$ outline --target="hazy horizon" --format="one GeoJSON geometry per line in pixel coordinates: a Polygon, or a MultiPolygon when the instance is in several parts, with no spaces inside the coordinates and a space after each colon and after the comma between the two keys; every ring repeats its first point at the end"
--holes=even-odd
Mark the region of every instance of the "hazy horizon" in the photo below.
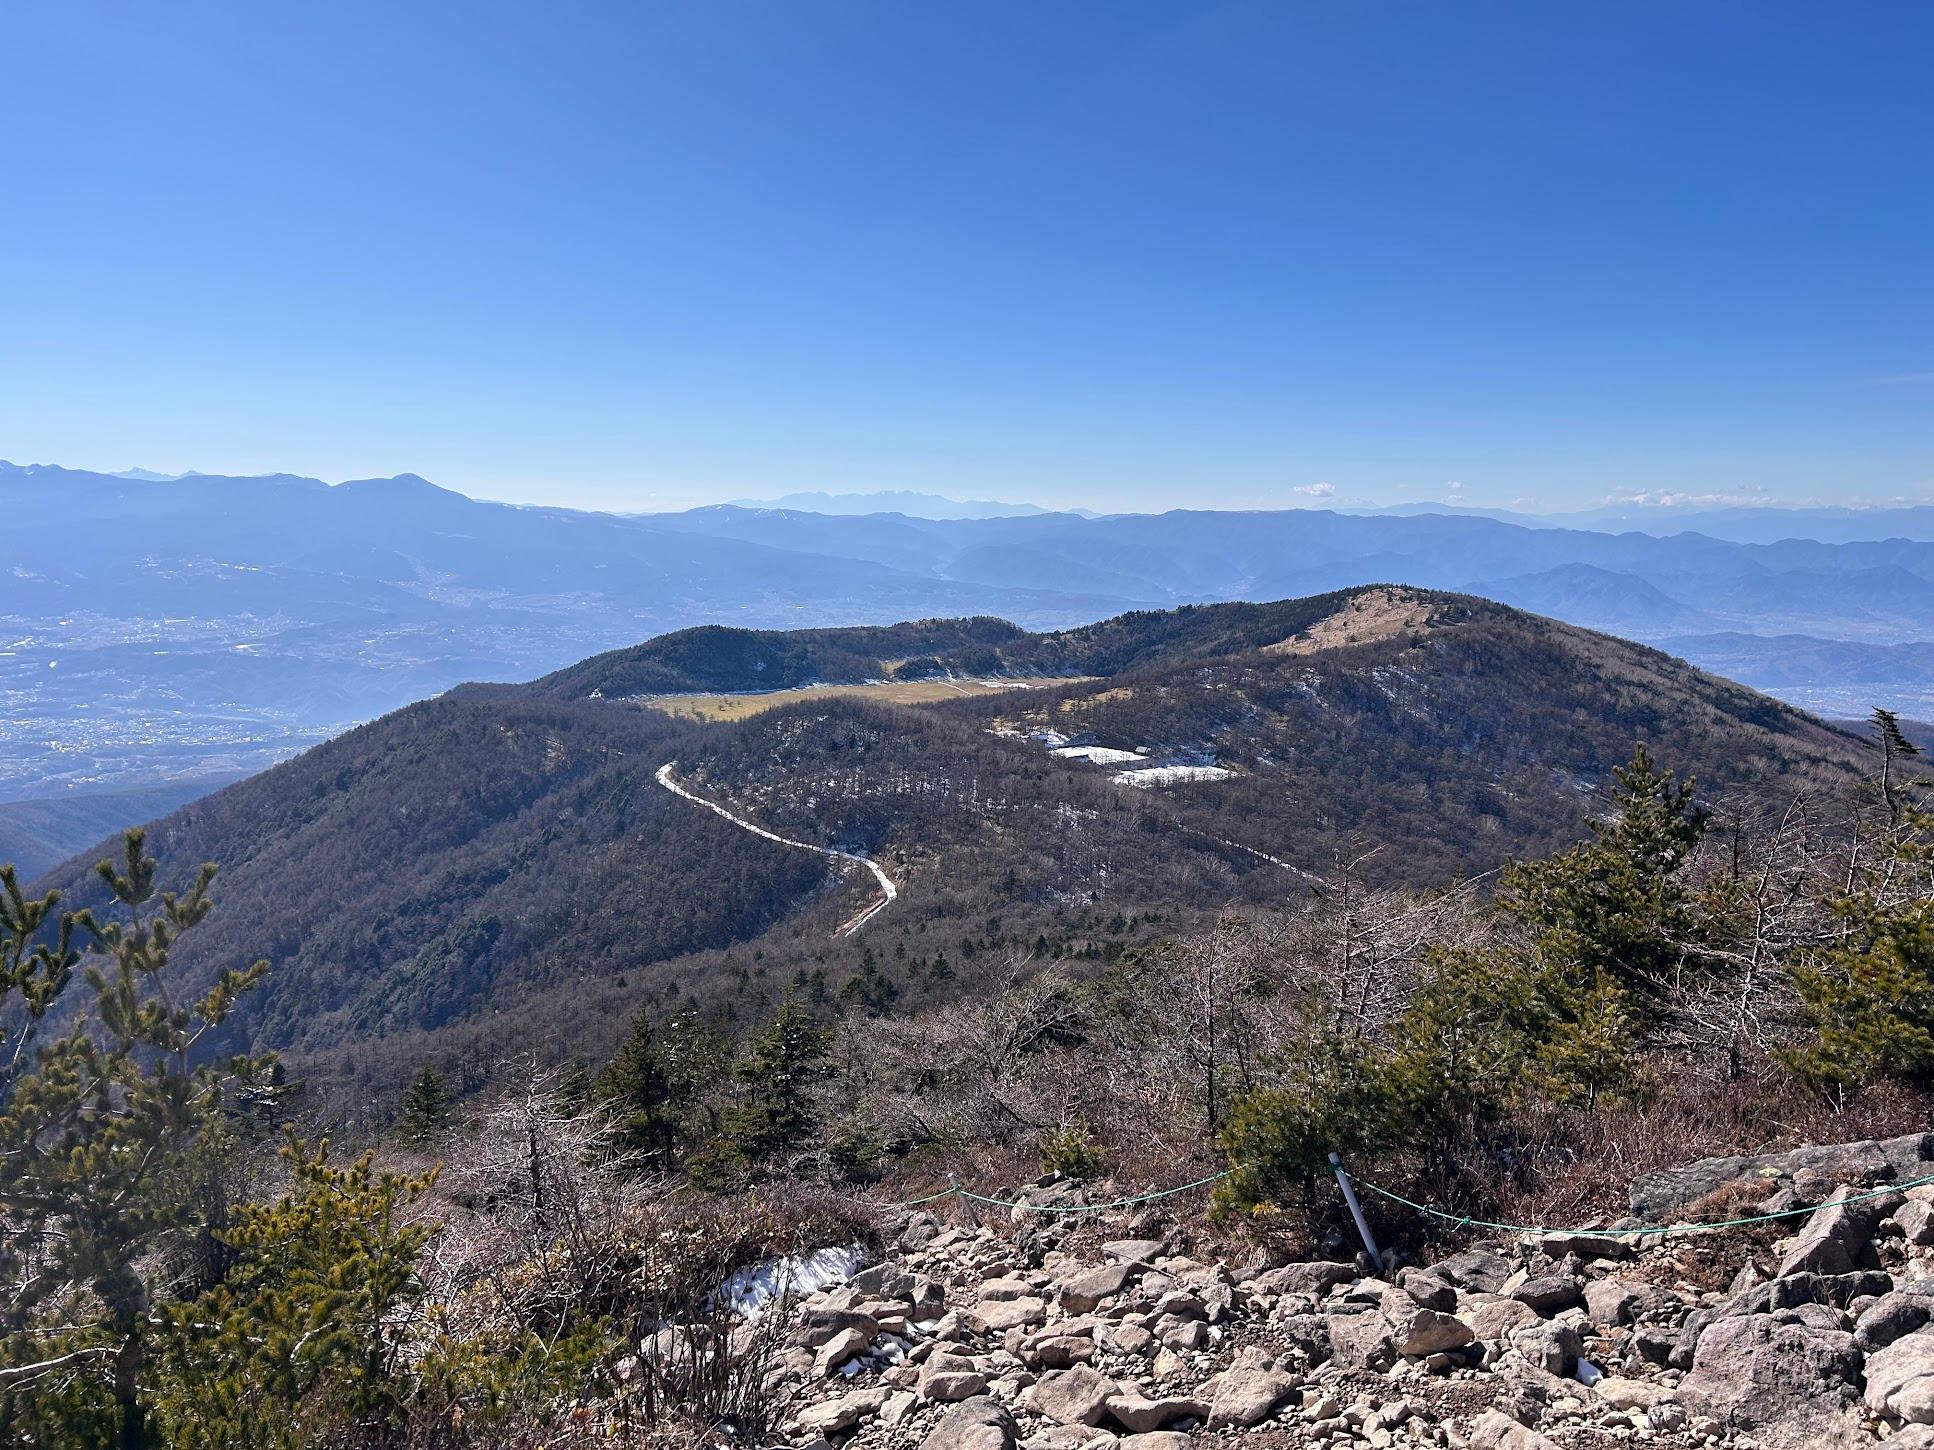
{"type": "Polygon", "coordinates": [[[32,0],[0,15],[16,120],[1,143],[15,222],[1,239],[0,437],[8,454],[76,466],[366,477],[411,470],[472,496],[638,512],[798,491],[906,490],[1106,511],[1428,501],[1559,512],[1635,494],[1788,504],[1929,498],[1933,191],[1914,185],[1934,137],[1920,69],[1934,15],[1904,7],[1857,26],[1802,4],[1414,11],[1229,4],[1021,7],[590,5],[554,11],[507,5],[73,7],[32,0]]]}
{"type": "Polygon", "coordinates": [[[1883,499],[1829,498],[1770,499],[1761,497],[1639,493],[1563,503],[1535,499],[1512,504],[1491,504],[1456,495],[1371,501],[1343,498],[1330,493],[1298,491],[1279,501],[1212,503],[1178,497],[1166,501],[1156,498],[1140,506],[1105,509],[1078,502],[1052,506],[1034,498],[1002,497],[966,490],[950,493],[911,487],[844,488],[836,486],[800,487],[727,497],[710,497],[643,508],[577,502],[553,496],[496,496],[473,491],[409,468],[336,479],[285,467],[251,472],[192,467],[175,472],[133,466],[105,467],[42,459],[25,462],[0,454],[0,466],[59,468],[139,482],[168,483],[198,477],[305,478],[333,485],[412,476],[475,501],[519,507],[543,507],[618,514],[668,512],[723,505],[769,506],[795,499],[859,500],[900,496],[958,505],[982,505],[1083,513],[1151,514],[1194,509],[1252,510],[1287,509],[1350,512],[1419,508],[1519,514],[1534,517],[1565,517],[1607,510],[1624,510],[1661,517],[1733,509],[1809,510],[1838,509],[1860,512],[1934,506],[1934,496],[1883,499]]]}

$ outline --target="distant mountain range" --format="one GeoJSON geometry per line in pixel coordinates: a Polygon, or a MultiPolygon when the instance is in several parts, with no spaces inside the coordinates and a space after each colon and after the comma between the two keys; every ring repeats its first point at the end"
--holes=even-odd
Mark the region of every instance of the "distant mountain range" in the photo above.
{"type": "MultiPolygon", "coordinates": [[[[799,632],[704,628],[591,659],[532,684],[473,687],[408,707],[166,816],[148,838],[170,884],[207,859],[222,863],[216,914],[182,955],[188,987],[263,953],[274,963],[268,984],[231,1022],[234,1045],[275,1046],[344,1112],[387,1102],[426,1057],[457,1065],[467,1084],[518,1052],[603,1054],[641,1003],[665,1010],[688,998],[758,1021],[793,984],[831,993],[868,971],[908,1007],[970,989],[1015,959],[1097,961],[1235,902],[1277,903],[1332,866],[1337,850],[1381,846],[1364,879],[1430,885],[1568,844],[1602,808],[1612,771],[1641,739],[1715,801],[1743,791],[1842,790],[1865,766],[1862,742],[1801,712],[1649,649],[1464,596],[1368,587],[1288,601],[1143,611],[1047,635],[979,619],[799,632]],[[1034,685],[914,707],[820,691],[730,724],[696,724],[622,698],[640,687],[765,688],[788,681],[987,673],[1028,673],[1034,685]],[[777,838],[867,854],[897,881],[898,897],[856,937],[836,933],[873,894],[872,880],[777,838]],[[664,772],[774,834],[757,835],[665,788],[664,772]],[[1044,671],[1087,677],[1042,685],[1044,671]]],[[[77,908],[100,900],[89,851],[48,876],[77,908]]]]}
{"type": "MultiPolygon", "coordinates": [[[[730,505],[639,517],[477,502],[411,475],[330,485],[293,475],[145,480],[51,467],[0,465],[0,800],[257,768],[359,721],[467,680],[533,678],[595,653],[694,625],[825,627],[939,616],[994,616],[1026,629],[1062,629],[1134,609],[1307,595],[1376,581],[1456,590],[1673,648],[1830,714],[1857,717],[1878,702],[1924,717],[1934,702],[1902,658],[1862,652],[1934,641],[1934,541],[1912,537],[1927,511],[1729,511],[1712,524],[1737,533],[1899,527],[1894,538],[1744,542],[1700,532],[1621,533],[1445,510],[1351,514],[1318,509],[1090,517],[1042,511],[934,520],[902,511],[850,514],[730,505]],[[1735,637],[1803,636],[1819,644],[1754,656],[1735,637]]],[[[1696,516],[1669,509],[1645,514],[1680,526],[1696,516]]]]}
{"type": "MultiPolygon", "coordinates": [[[[731,501],[733,506],[848,516],[878,513],[895,513],[917,518],[936,520],[1032,516],[1051,511],[1031,504],[968,500],[962,501],[928,493],[893,491],[854,493],[814,492],[791,493],[771,500],[745,499],[731,501]]],[[[1083,516],[1094,517],[1090,511],[1074,510],[1083,516]]]]}
{"type": "Polygon", "coordinates": [[[1539,528],[1568,528],[1604,532],[1639,532],[1660,536],[1689,532],[1734,542],[1771,543],[1792,539],[1842,543],[1901,538],[1922,542],[1934,541],[1934,504],[1854,507],[1748,505],[1702,506],[1674,503],[1623,503],[1584,510],[1543,514],[1436,503],[1426,503],[1363,511],[1369,513],[1418,514],[1482,517],[1539,528]]]}

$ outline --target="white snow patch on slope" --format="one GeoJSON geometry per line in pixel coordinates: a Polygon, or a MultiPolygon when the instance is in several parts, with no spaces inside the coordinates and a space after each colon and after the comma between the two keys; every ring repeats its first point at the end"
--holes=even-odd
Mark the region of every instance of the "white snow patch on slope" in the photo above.
{"type": "Polygon", "coordinates": [[[819,1249],[807,1254],[772,1259],[737,1270],[723,1282],[718,1292],[719,1302],[747,1319],[756,1318],[769,1303],[786,1298],[802,1298],[824,1288],[845,1282],[867,1264],[865,1252],[857,1244],[819,1249]]]}
{"type": "Polygon", "coordinates": [[[1235,775],[1234,771],[1218,766],[1184,765],[1167,765],[1122,771],[1113,777],[1116,782],[1138,788],[1149,788],[1196,781],[1218,780],[1235,775]]]}
{"type": "Polygon", "coordinates": [[[1052,749],[1051,753],[1059,758],[1084,760],[1095,765],[1122,765],[1146,760],[1147,756],[1140,752],[1089,745],[1085,746],[1066,746],[1052,749]]]}

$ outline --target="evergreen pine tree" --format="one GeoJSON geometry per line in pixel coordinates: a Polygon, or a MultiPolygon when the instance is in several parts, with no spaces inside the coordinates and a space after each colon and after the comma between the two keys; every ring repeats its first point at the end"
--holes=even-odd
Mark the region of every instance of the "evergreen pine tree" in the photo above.
{"type": "Polygon", "coordinates": [[[411,1080],[403,1095],[396,1135],[404,1144],[421,1149],[430,1147],[441,1141],[449,1127],[451,1118],[451,1095],[444,1080],[432,1064],[425,1063],[411,1080]]]}
{"type": "Polygon", "coordinates": [[[1593,838],[1547,860],[1512,865],[1504,874],[1499,897],[1501,907],[1530,926],[1538,957],[1557,975],[1559,992],[1587,995],[1603,977],[1635,994],[1640,1003],[1652,1000],[1672,977],[1698,919],[1682,872],[1705,833],[1708,817],[1695,803],[1693,782],[1676,783],[1671,773],[1655,766],[1642,743],[1627,766],[1617,771],[1617,814],[1610,823],[1592,822],[1593,838]]]}
{"type": "Polygon", "coordinates": [[[826,1074],[826,1059],[832,1046],[833,1032],[820,1026],[788,995],[771,1025],[748,1042],[746,1053],[733,1065],[733,1074],[743,1086],[744,1097],[723,1115],[723,1135],[733,1151],[748,1163],[764,1163],[807,1140],[817,1123],[817,1113],[809,1088],[826,1074]]]}
{"type": "Polygon", "coordinates": [[[185,893],[160,893],[141,830],[126,832],[122,861],[96,867],[113,900],[114,919],[102,923],[89,912],[56,916],[59,894],[26,898],[11,867],[0,868],[0,1144],[0,1259],[13,1282],[0,1314],[0,1442],[118,1444],[128,1450],[148,1445],[153,1308],[150,1282],[166,1257],[158,1250],[186,1240],[203,1227],[194,1174],[171,1171],[209,1144],[236,1086],[265,1080],[268,1060],[198,1061],[238,998],[263,978],[268,964],[223,972],[199,1001],[172,1001],[167,983],[173,949],[208,914],[215,867],[205,864],[185,893]],[[91,1021],[43,1041],[79,965],[91,959],[83,977],[93,997],[91,1021]]]}
{"type": "Polygon", "coordinates": [[[668,1159],[675,1142],[674,1089],[663,1060],[649,1010],[641,1009],[634,1017],[627,1039],[599,1077],[598,1093],[611,1110],[623,1146],[660,1165],[668,1159]]]}

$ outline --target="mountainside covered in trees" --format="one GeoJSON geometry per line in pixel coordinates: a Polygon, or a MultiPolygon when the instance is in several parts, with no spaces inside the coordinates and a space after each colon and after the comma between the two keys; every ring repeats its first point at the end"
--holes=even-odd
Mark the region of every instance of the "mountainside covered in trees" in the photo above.
{"type": "MultiPolygon", "coordinates": [[[[638,517],[479,502],[411,475],[330,484],[291,476],[151,480],[0,461],[0,622],[0,801],[259,769],[364,720],[471,679],[521,680],[555,670],[568,686],[585,656],[692,626],[881,626],[877,638],[827,636],[805,652],[821,679],[892,660],[917,670],[928,650],[904,648],[893,620],[992,615],[1034,629],[1066,629],[1127,611],[1306,595],[1379,581],[1466,592],[1655,644],[1812,710],[1855,717],[1876,702],[1912,717],[1934,709],[1911,652],[1934,636],[1934,549],[1917,514],[1877,511],[1844,517],[1768,514],[1780,527],[1843,541],[1821,543],[1775,531],[1757,543],[1679,532],[1701,520],[1662,508],[1566,529],[1469,513],[1359,516],[1312,509],[937,519],[725,506],[638,517]],[[1812,641],[1769,664],[1752,638],[1798,633],[1812,641]],[[84,551],[48,546],[68,534],[87,538],[84,551]]],[[[688,673],[717,643],[691,653],[621,649],[643,672],[610,681],[621,693],[694,688],[688,673]]]]}
{"type": "MultiPolygon", "coordinates": [[[[872,1012],[946,998],[1023,958],[1101,960],[1229,902],[1298,899],[1342,856],[1374,882],[1430,885],[1568,844],[1603,807],[1611,772],[1642,738],[1710,795],[1843,784],[1854,772],[1852,739],[1812,718],[1652,651],[1462,596],[1379,588],[1295,601],[1134,614],[1063,634],[1031,635],[988,620],[794,636],[700,631],[625,652],[622,669],[720,686],[775,669],[816,677],[836,659],[869,661],[921,646],[942,668],[967,667],[962,653],[995,648],[1019,671],[1103,677],[911,709],[859,699],[808,699],[735,724],[694,725],[612,698],[610,659],[525,687],[479,687],[407,708],[165,818],[149,835],[166,883],[206,860],[222,862],[221,909],[181,959],[191,981],[268,956],[271,978],[224,1026],[230,1039],[279,1048],[321,1083],[392,1085],[432,1051],[468,1062],[478,1081],[513,1048],[597,1054],[638,1005],[698,1000],[757,1020],[792,986],[872,1012]],[[669,763],[686,785],[783,837],[872,855],[899,883],[899,897],[857,936],[833,935],[873,891],[866,875],[745,830],[662,787],[656,774],[669,763]]],[[[77,904],[100,900],[87,857],[52,875],[77,904]]]]}

